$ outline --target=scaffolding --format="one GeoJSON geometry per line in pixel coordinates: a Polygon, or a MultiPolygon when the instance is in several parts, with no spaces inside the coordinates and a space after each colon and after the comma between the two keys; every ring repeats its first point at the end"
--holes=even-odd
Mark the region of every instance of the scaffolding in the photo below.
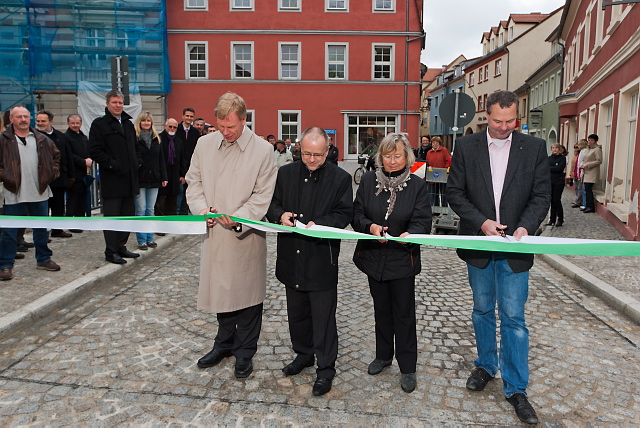
{"type": "Polygon", "coordinates": [[[162,95],[170,92],[170,78],[167,48],[166,13],[165,0],[2,0],[0,7],[0,110],[5,110],[19,103],[32,109],[34,105],[34,96],[40,93],[77,93],[80,82],[86,81],[107,89],[111,88],[111,56],[127,56],[129,63],[129,77],[131,85],[137,85],[141,94],[162,95]]]}

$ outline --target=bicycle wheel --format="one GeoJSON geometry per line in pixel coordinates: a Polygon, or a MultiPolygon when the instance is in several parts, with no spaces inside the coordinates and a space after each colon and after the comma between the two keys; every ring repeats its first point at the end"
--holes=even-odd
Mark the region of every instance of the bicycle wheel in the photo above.
{"type": "Polygon", "coordinates": [[[363,167],[359,167],[354,173],[353,177],[355,185],[359,185],[363,174],[365,172],[363,167]]]}

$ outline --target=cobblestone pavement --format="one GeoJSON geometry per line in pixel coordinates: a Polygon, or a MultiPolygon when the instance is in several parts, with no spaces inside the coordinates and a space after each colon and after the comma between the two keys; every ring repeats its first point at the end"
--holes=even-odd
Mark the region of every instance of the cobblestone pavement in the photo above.
{"type": "MultiPolygon", "coordinates": [[[[226,425],[259,426],[304,425],[404,425],[419,426],[444,424],[511,425],[519,423],[510,405],[503,399],[501,380],[492,381],[484,392],[474,393],[463,387],[476,357],[470,317],[471,299],[463,263],[449,249],[424,249],[422,258],[426,267],[418,278],[417,309],[419,340],[418,387],[411,395],[401,391],[397,363],[376,377],[366,374],[367,365],[374,357],[373,309],[364,276],[350,262],[354,243],[343,242],[339,291],[338,317],[340,348],[333,390],[322,397],[312,397],[311,388],[315,375],[310,367],[295,377],[285,377],[280,370],[292,357],[288,333],[284,289],[273,276],[274,259],[269,261],[269,282],[259,349],[254,359],[255,372],[245,381],[233,377],[233,358],[225,359],[219,366],[201,371],[194,362],[210,349],[217,326],[214,316],[196,309],[199,250],[198,237],[185,237],[134,268],[123,272],[86,295],[85,301],[59,311],[0,344],[0,426],[113,426],[117,425],[184,426],[226,425]]],[[[640,334],[636,326],[539,260],[532,270],[527,314],[531,337],[531,378],[529,393],[543,424],[552,426],[640,425],[640,334]]],[[[275,253],[275,237],[269,234],[269,255],[275,253]]]]}
{"type": "MultiPolygon", "coordinates": [[[[640,301],[640,257],[572,256],[561,256],[579,266],[598,278],[640,301]]],[[[623,236],[606,220],[595,213],[584,214],[577,208],[570,208],[575,195],[570,189],[565,188],[563,195],[563,203],[565,215],[565,221],[563,227],[552,227],[549,235],[554,237],[614,240],[624,240],[623,236]]]]}

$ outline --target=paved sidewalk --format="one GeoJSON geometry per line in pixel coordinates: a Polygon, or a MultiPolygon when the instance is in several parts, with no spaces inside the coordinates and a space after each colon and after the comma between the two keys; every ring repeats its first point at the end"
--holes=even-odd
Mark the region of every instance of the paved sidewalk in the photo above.
{"type": "MultiPolygon", "coordinates": [[[[640,325],[640,257],[573,256],[540,255],[540,257],[560,272],[579,282],[615,308],[622,311],[640,325]]],[[[575,195],[570,189],[566,188],[563,194],[563,203],[565,215],[564,225],[560,227],[545,227],[543,235],[552,237],[609,240],[625,240],[622,236],[611,224],[595,213],[584,214],[577,208],[571,208],[571,203],[575,195]]]]}
{"type": "MultiPolygon", "coordinates": [[[[141,254],[138,259],[127,259],[128,263],[124,265],[116,265],[105,261],[104,252],[104,240],[102,231],[86,231],[82,233],[75,233],[69,238],[51,238],[50,248],[53,252],[52,259],[61,266],[61,271],[51,272],[36,269],[35,248],[30,248],[25,254],[25,259],[15,261],[12,280],[0,282],[0,338],[31,324],[36,319],[44,316],[53,311],[63,308],[69,301],[88,288],[118,272],[137,266],[145,259],[184,235],[169,235],[155,238],[159,248],[138,252],[135,234],[131,233],[127,248],[141,254]]],[[[33,242],[31,233],[29,229],[25,236],[26,242],[33,242]]]]}

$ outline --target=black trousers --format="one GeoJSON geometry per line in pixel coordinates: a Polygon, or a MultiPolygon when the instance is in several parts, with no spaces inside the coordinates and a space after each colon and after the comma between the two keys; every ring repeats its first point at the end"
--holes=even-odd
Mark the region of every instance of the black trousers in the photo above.
{"type": "MultiPolygon", "coordinates": [[[[66,187],[51,187],[52,195],[49,199],[49,207],[51,212],[51,216],[64,216],[65,212],[65,197],[66,187]]],[[[52,229],[51,231],[52,235],[63,233],[61,229],[52,229]]]]}
{"type": "Polygon", "coordinates": [[[218,327],[218,331],[214,343],[214,349],[220,349],[226,351],[231,351],[236,358],[251,358],[255,355],[261,328],[262,320],[263,303],[246,308],[231,312],[217,313],[218,327]]]}
{"type": "Polygon", "coordinates": [[[338,337],[336,321],[337,293],[337,287],[324,291],[298,291],[290,287],[286,287],[288,322],[293,349],[297,355],[296,359],[306,362],[313,359],[315,354],[317,361],[316,377],[333,379],[336,372],[335,367],[338,351],[338,337]]]}
{"type": "Polygon", "coordinates": [[[157,197],[155,207],[155,215],[157,216],[176,215],[177,207],[177,195],[160,195],[160,193],[157,197]]]}
{"type": "Polygon", "coordinates": [[[551,187],[551,201],[550,222],[555,223],[557,218],[559,222],[563,222],[564,218],[563,208],[561,199],[564,186],[563,182],[559,184],[553,184],[551,187]]]}
{"type": "MultiPolygon", "coordinates": [[[[103,217],[116,216],[135,216],[135,211],[134,196],[122,198],[113,198],[103,199],[103,217]]],[[[109,256],[120,253],[126,250],[126,244],[128,240],[130,232],[114,231],[103,230],[106,247],[105,252],[105,256],[109,256]]]]}
{"type": "Polygon", "coordinates": [[[391,360],[394,355],[394,337],[395,339],[395,354],[401,373],[416,373],[417,357],[417,343],[415,305],[415,277],[379,282],[368,276],[370,289],[374,304],[375,329],[376,345],[376,359],[391,360]]]}
{"type": "Polygon", "coordinates": [[[85,209],[87,194],[86,190],[86,186],[82,183],[75,183],[72,191],[67,192],[66,215],[72,217],[84,217],[86,214],[85,209]],[[81,187],[82,191],[80,192],[76,190],[76,187],[81,187]]]}
{"type": "Polygon", "coordinates": [[[586,208],[595,210],[595,201],[594,197],[593,190],[594,183],[588,183],[584,182],[583,184],[585,193],[586,195],[586,208]]]}

